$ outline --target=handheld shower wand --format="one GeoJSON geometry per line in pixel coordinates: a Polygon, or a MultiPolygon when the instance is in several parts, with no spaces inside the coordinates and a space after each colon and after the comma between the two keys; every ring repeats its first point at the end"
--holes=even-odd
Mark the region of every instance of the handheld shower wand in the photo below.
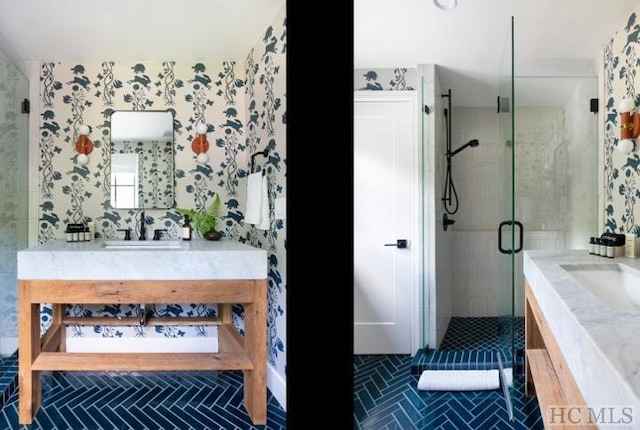
{"type": "Polygon", "coordinates": [[[454,151],[447,154],[448,156],[452,157],[463,150],[468,147],[476,147],[480,144],[479,143],[477,139],[473,139],[454,151]]]}
{"type": "MultiPolygon", "coordinates": [[[[444,109],[445,130],[446,144],[446,150],[445,154],[446,158],[446,173],[444,187],[444,195],[441,200],[443,201],[445,210],[447,214],[452,215],[456,213],[459,205],[457,192],[453,183],[451,169],[451,161],[454,156],[463,150],[468,147],[477,147],[480,142],[476,139],[471,140],[461,147],[452,152],[451,149],[451,90],[449,89],[448,93],[441,96],[448,98],[448,108],[444,109]]],[[[452,224],[454,221],[445,219],[444,224],[446,231],[446,226],[452,224]]]]}

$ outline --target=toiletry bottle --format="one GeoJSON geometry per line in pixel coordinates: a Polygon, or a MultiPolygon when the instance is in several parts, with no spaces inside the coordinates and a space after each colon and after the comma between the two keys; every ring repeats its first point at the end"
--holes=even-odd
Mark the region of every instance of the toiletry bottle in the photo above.
{"type": "Polygon", "coordinates": [[[632,234],[626,234],[624,248],[625,246],[625,255],[626,257],[635,258],[637,257],[636,250],[636,243],[637,239],[635,234],[631,233],[632,234]]]}
{"type": "Polygon", "coordinates": [[[607,251],[606,256],[609,258],[614,258],[615,256],[615,250],[614,243],[613,239],[608,239],[607,242],[607,251]]]}
{"type": "Polygon", "coordinates": [[[182,228],[182,239],[185,240],[191,240],[192,236],[192,229],[189,218],[186,214],[184,217],[184,222],[182,228]]]}
{"type": "Polygon", "coordinates": [[[95,222],[89,222],[87,223],[89,230],[89,240],[94,240],[95,238],[95,222]]]}
{"type": "Polygon", "coordinates": [[[588,247],[589,254],[594,254],[595,248],[596,238],[591,236],[588,247]]]}

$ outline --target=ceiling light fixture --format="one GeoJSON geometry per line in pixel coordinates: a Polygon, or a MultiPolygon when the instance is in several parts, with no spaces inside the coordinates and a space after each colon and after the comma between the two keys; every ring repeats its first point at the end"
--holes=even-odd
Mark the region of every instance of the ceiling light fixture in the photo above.
{"type": "Polygon", "coordinates": [[[454,9],[457,5],[457,0],[434,0],[434,4],[440,9],[445,10],[449,10],[454,9]]]}

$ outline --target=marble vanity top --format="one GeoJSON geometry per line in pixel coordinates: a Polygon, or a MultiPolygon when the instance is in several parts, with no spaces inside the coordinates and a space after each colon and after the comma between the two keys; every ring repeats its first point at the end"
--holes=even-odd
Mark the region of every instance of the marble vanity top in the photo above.
{"type": "Polygon", "coordinates": [[[17,256],[17,279],[50,280],[195,280],[220,279],[267,279],[267,251],[239,242],[228,240],[211,241],[194,239],[190,241],[184,241],[177,247],[146,249],[106,248],[102,240],[82,242],[67,242],[63,240],[57,240],[18,251],[17,256]]]}
{"type": "Polygon", "coordinates": [[[626,257],[607,258],[588,254],[586,250],[566,251],[524,251],[524,273],[579,387],[589,406],[633,406],[635,410],[635,419],[640,421],[640,310],[613,310],[606,306],[564,268],[573,265],[599,265],[616,263],[640,270],[640,260],[626,257]]]}

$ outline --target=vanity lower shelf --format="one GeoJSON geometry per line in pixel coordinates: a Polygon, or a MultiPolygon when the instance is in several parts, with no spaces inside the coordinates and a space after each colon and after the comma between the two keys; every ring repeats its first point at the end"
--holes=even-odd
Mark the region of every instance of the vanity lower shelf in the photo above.
{"type": "Polygon", "coordinates": [[[266,386],[266,279],[213,280],[153,280],[149,281],[131,280],[96,281],[64,280],[18,280],[18,305],[21,318],[19,324],[19,420],[20,424],[31,424],[41,404],[41,371],[143,371],[242,370],[244,378],[244,405],[253,423],[257,425],[266,424],[267,391],[266,386]],[[149,318],[148,323],[167,325],[216,325],[218,332],[218,352],[214,353],[130,353],[118,352],[112,353],[66,352],[66,326],[71,324],[108,325],[104,323],[124,325],[138,325],[138,319],[105,317],[83,318],[65,316],[66,303],[102,304],[147,303],[177,303],[186,302],[218,303],[218,318],[187,317],[165,318],[149,318]],[[52,307],[52,324],[44,335],[40,337],[40,305],[49,302],[52,307]],[[244,334],[239,333],[232,323],[232,304],[241,304],[244,308],[244,334]]]}
{"type": "Polygon", "coordinates": [[[41,353],[31,366],[32,371],[166,371],[173,370],[184,371],[205,370],[209,371],[222,370],[253,370],[254,366],[250,359],[241,353],[150,353],[146,354],[134,353],[41,353]]]}
{"type": "MultiPolygon", "coordinates": [[[[89,326],[93,325],[110,326],[133,326],[140,325],[139,318],[133,317],[67,317],[63,317],[62,324],[67,325],[80,325],[89,326]]],[[[221,325],[222,323],[218,317],[161,317],[151,316],[146,319],[145,325],[152,326],[186,326],[209,325],[221,325]]]]}

